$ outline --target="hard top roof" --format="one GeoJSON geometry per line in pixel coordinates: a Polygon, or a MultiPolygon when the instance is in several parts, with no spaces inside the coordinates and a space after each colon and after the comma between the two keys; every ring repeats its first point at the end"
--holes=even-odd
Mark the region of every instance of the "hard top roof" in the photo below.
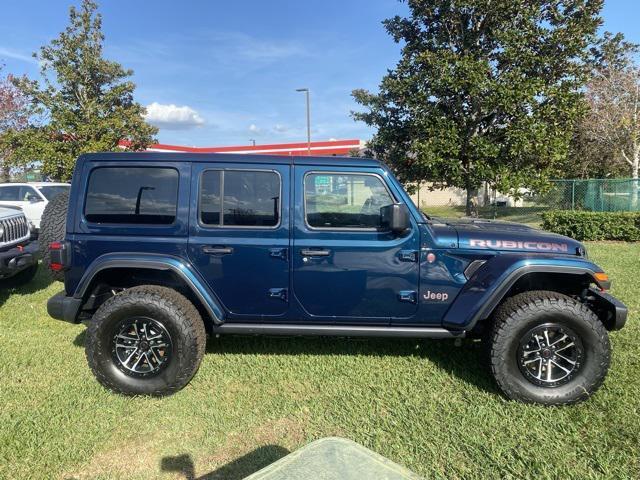
{"type": "Polygon", "coordinates": [[[295,156],[286,156],[247,154],[201,153],[144,152],[102,152],[81,155],[79,160],[97,162],[117,161],[172,162],[206,162],[264,164],[309,165],[327,166],[378,167],[382,165],[378,160],[365,158],[349,157],[295,156]]]}

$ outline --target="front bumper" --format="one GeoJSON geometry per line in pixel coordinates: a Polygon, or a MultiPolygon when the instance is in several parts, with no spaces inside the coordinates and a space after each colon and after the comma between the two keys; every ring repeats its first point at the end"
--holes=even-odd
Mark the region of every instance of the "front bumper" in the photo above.
{"type": "Polygon", "coordinates": [[[25,245],[17,246],[5,251],[0,252],[0,278],[9,278],[37,263],[38,259],[38,242],[30,242],[25,245]]]}
{"type": "Polygon", "coordinates": [[[590,299],[596,312],[601,319],[608,330],[620,330],[625,325],[628,314],[628,309],[622,302],[608,293],[592,288],[591,288],[589,292],[590,299]]]}
{"type": "Polygon", "coordinates": [[[47,303],[47,312],[52,318],[72,323],[77,323],[78,314],[83,300],[72,296],[67,296],[66,292],[62,291],[50,298],[47,303]]]}

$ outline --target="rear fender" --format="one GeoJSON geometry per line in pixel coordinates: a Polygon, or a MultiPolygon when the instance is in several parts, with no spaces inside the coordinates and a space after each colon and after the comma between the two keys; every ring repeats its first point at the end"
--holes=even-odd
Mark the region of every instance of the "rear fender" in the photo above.
{"type": "MultiPolygon", "coordinates": [[[[465,285],[443,318],[443,326],[450,329],[469,330],[473,329],[477,322],[487,319],[509,291],[520,278],[531,273],[548,273],[574,275],[585,279],[589,283],[598,283],[594,277],[595,273],[603,271],[598,266],[581,257],[568,257],[528,256],[504,254],[494,256],[477,270],[465,285]]],[[[609,285],[599,285],[605,289],[609,285]]]]}
{"type": "Polygon", "coordinates": [[[87,269],[79,282],[73,295],[74,298],[83,299],[88,292],[87,290],[98,273],[105,270],[115,268],[132,268],[158,270],[170,270],[183,280],[197,298],[201,301],[214,323],[218,325],[223,323],[225,316],[224,311],[216,297],[197,272],[195,272],[189,263],[177,257],[157,254],[123,253],[112,253],[103,255],[95,259],[87,269]]]}

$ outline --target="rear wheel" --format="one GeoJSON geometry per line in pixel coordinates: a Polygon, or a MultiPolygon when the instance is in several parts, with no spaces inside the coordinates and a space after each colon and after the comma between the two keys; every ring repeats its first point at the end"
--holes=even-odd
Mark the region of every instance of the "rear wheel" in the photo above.
{"type": "Polygon", "coordinates": [[[610,346],[606,330],[595,314],[581,303],[567,296],[555,292],[535,291],[514,296],[499,307],[494,316],[494,324],[489,336],[490,366],[496,382],[507,397],[524,402],[548,405],[572,404],[586,399],[601,386],[608,370],[610,359],[610,346]]]}
{"type": "Polygon", "coordinates": [[[85,350],[89,365],[100,383],[113,391],[129,395],[169,395],[183,388],[191,379],[196,372],[204,355],[206,337],[204,324],[196,308],[183,296],[172,289],[156,286],[137,286],[118,294],[105,302],[94,315],[88,329],[85,350]]]}
{"type": "Polygon", "coordinates": [[[69,197],[69,193],[65,192],[57,195],[47,204],[43,212],[41,219],[39,239],[39,247],[43,265],[45,266],[54,280],[64,281],[64,272],[60,271],[54,271],[49,268],[51,261],[49,246],[52,242],[64,240],[66,229],[66,218],[68,209],[69,197]]]}

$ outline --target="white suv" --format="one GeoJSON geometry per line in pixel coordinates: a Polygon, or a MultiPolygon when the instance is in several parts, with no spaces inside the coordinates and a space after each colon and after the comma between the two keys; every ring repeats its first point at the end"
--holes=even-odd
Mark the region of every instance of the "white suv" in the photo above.
{"type": "Polygon", "coordinates": [[[58,194],[69,191],[70,185],[66,183],[42,182],[33,182],[31,183],[10,183],[0,184],[0,206],[19,207],[24,213],[30,222],[39,230],[41,217],[47,203],[58,194]]]}

